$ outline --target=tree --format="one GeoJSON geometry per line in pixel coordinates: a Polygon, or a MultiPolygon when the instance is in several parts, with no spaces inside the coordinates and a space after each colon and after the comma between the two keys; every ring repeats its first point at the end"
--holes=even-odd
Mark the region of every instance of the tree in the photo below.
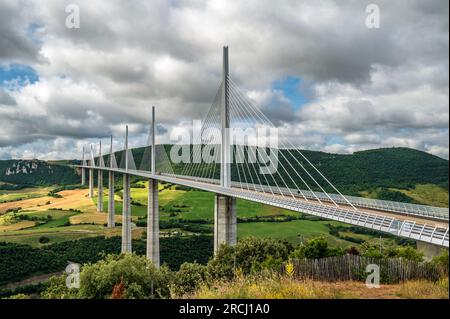
{"type": "Polygon", "coordinates": [[[396,257],[403,258],[408,260],[420,262],[424,260],[423,259],[424,254],[410,246],[405,246],[407,247],[397,247],[393,252],[389,251],[388,252],[388,257],[396,257]]]}
{"type": "Polygon", "coordinates": [[[169,289],[170,275],[170,270],[165,266],[158,269],[144,256],[138,256],[134,254],[124,254],[120,255],[107,255],[105,259],[93,264],[87,264],[82,267],[80,274],[80,289],[68,289],[65,285],[65,276],[55,277],[51,281],[50,285],[42,294],[42,298],[83,298],[96,299],[123,298],[129,299],[144,298],[166,298],[170,297],[169,289]]]}
{"type": "Polygon", "coordinates": [[[202,283],[206,281],[207,275],[207,270],[206,266],[196,263],[183,263],[180,268],[179,271],[175,273],[171,285],[171,293],[176,297],[181,297],[186,294],[195,291],[202,283]]]}
{"type": "Polygon", "coordinates": [[[316,259],[334,256],[343,255],[344,251],[338,248],[332,248],[328,247],[328,242],[322,237],[309,240],[306,244],[301,245],[291,253],[290,258],[294,258],[298,259],[305,258],[312,259],[316,259]]]}
{"type": "Polygon", "coordinates": [[[234,277],[236,270],[239,270],[243,275],[257,272],[266,267],[272,267],[276,264],[281,265],[282,262],[288,258],[289,252],[291,246],[279,241],[268,238],[247,237],[242,239],[233,247],[226,245],[222,245],[214,258],[208,262],[207,268],[209,276],[213,279],[225,278],[230,279],[234,277]]]}
{"type": "Polygon", "coordinates": [[[442,266],[446,269],[450,268],[449,267],[449,253],[448,249],[443,249],[443,250],[440,255],[434,257],[431,262],[436,265],[442,266]]]}

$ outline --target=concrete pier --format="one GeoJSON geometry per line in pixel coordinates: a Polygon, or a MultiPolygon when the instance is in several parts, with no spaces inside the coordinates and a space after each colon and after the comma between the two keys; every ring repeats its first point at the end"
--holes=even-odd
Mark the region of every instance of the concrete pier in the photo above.
{"type": "Polygon", "coordinates": [[[218,253],[218,250],[222,244],[235,245],[237,241],[237,228],[236,205],[236,198],[226,196],[222,195],[216,194],[215,199],[214,229],[214,254],[218,253]]]}
{"type": "Polygon", "coordinates": [[[431,244],[419,241],[417,241],[417,249],[424,254],[425,259],[427,260],[431,260],[432,258],[437,256],[441,254],[444,249],[446,249],[446,248],[431,244]]]}
{"type": "Polygon", "coordinates": [[[94,197],[94,170],[95,169],[91,168],[89,170],[89,197],[92,198],[94,197]]]}
{"type": "Polygon", "coordinates": [[[83,187],[86,183],[85,168],[81,168],[81,184],[83,187]]]}
{"type": "Polygon", "coordinates": [[[115,214],[114,185],[114,172],[110,171],[109,170],[108,183],[108,213],[107,226],[110,227],[115,227],[115,214]]]}
{"type": "Polygon", "coordinates": [[[149,181],[148,203],[147,218],[147,258],[151,260],[155,266],[155,267],[159,268],[160,264],[160,258],[159,235],[159,218],[158,195],[158,181],[151,179],[149,181]]]}
{"type": "Polygon", "coordinates": [[[103,172],[102,170],[98,170],[98,192],[97,211],[99,212],[103,212],[103,172]]]}
{"type": "Polygon", "coordinates": [[[121,253],[131,253],[132,250],[131,245],[131,205],[130,182],[130,175],[124,173],[123,178],[123,200],[122,223],[122,240],[121,253]]]}

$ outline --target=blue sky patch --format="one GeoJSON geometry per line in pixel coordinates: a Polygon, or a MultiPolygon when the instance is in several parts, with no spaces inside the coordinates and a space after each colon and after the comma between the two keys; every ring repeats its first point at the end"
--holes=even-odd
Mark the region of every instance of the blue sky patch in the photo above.
{"type": "Polygon", "coordinates": [[[39,77],[35,70],[29,66],[20,64],[13,64],[9,66],[0,66],[0,86],[2,87],[11,86],[6,83],[11,81],[16,80],[19,86],[24,86],[28,84],[32,84],[39,81],[39,77]]]}
{"type": "Polygon", "coordinates": [[[293,105],[294,109],[298,109],[303,105],[309,102],[309,101],[302,93],[300,89],[302,83],[302,79],[297,77],[289,76],[281,80],[273,82],[273,89],[282,91],[284,93],[285,97],[289,99],[293,105]]]}

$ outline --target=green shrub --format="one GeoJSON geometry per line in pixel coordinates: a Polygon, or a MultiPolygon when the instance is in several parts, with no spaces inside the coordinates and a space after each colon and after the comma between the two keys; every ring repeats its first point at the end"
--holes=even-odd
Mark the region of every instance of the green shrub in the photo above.
{"type": "Polygon", "coordinates": [[[335,256],[342,255],[346,252],[339,248],[329,248],[327,241],[322,237],[311,239],[306,243],[299,246],[290,254],[290,258],[299,259],[305,258],[312,259],[316,259],[335,256]]]}
{"type": "Polygon", "coordinates": [[[171,286],[171,294],[176,297],[180,297],[188,293],[191,293],[198,289],[202,283],[206,281],[207,275],[207,270],[206,266],[196,263],[183,263],[178,271],[174,274],[171,286]]]}
{"type": "Polygon", "coordinates": [[[384,258],[403,258],[407,260],[415,261],[419,262],[423,260],[423,253],[414,248],[410,246],[400,247],[402,246],[396,247],[390,247],[382,249],[377,245],[372,245],[368,243],[364,243],[361,247],[361,255],[367,257],[375,258],[379,259],[384,258]]]}
{"type": "Polygon", "coordinates": [[[388,257],[397,257],[402,258],[413,261],[417,261],[418,262],[423,261],[423,258],[424,254],[410,246],[405,246],[407,247],[396,247],[395,249],[389,250],[387,252],[388,257]]]}
{"type": "Polygon", "coordinates": [[[112,297],[112,293],[115,287],[122,283],[124,288],[123,295],[123,299],[162,298],[166,298],[170,297],[169,289],[170,275],[168,268],[164,266],[158,269],[144,256],[140,256],[133,254],[125,254],[121,255],[107,255],[104,259],[92,264],[87,264],[82,267],[80,274],[80,289],[68,289],[66,286],[66,275],[52,278],[49,287],[40,295],[44,298],[58,299],[63,298],[71,298],[108,299],[112,297]]]}
{"type": "Polygon", "coordinates": [[[288,258],[290,252],[291,246],[287,245],[283,242],[268,238],[263,238],[247,237],[242,239],[233,247],[222,245],[216,255],[215,258],[209,261],[207,267],[209,276],[214,279],[229,279],[233,278],[237,270],[245,274],[249,274],[257,272],[266,267],[272,267],[274,263],[280,263],[288,258]]]}
{"type": "Polygon", "coordinates": [[[40,238],[39,236],[39,243],[43,244],[51,242],[50,241],[50,239],[49,238],[45,236],[41,236],[40,238]]]}
{"type": "Polygon", "coordinates": [[[443,250],[440,255],[439,255],[435,257],[431,260],[431,263],[436,265],[441,266],[445,269],[448,269],[449,267],[449,253],[448,249],[443,249],[443,250]]]}

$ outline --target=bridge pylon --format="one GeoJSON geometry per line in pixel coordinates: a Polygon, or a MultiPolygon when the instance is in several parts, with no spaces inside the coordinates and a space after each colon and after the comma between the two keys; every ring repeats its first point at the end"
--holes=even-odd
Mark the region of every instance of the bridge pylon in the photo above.
{"type": "MultiPolygon", "coordinates": [[[[114,195],[115,197],[114,184],[114,172],[111,170],[108,173],[108,213],[107,226],[111,228],[111,227],[115,227],[115,202],[114,195]]],[[[113,138],[111,135],[110,148],[110,158],[109,165],[110,169],[114,168],[113,167],[113,138]]]]}
{"type": "MultiPolygon", "coordinates": [[[[130,176],[127,172],[123,176],[123,199],[122,222],[122,238],[121,253],[132,253],[131,240],[131,193],[130,176]]],[[[128,172],[128,124],[126,127],[125,146],[125,150],[123,156],[125,156],[125,171],[128,172]]]]}
{"type": "Polygon", "coordinates": [[[214,254],[216,254],[222,244],[235,245],[237,241],[237,229],[236,206],[236,198],[222,195],[216,193],[215,200],[214,227],[214,254]]]}
{"type": "MultiPolygon", "coordinates": [[[[158,180],[154,179],[149,179],[148,201],[147,212],[147,243],[146,252],[147,258],[151,260],[155,267],[159,268],[160,264],[159,228],[159,219],[158,190],[158,180]]],[[[153,175],[156,175],[156,162],[155,155],[156,157],[155,146],[156,148],[155,139],[155,108],[153,105],[152,110],[151,141],[151,170],[153,175]]]]}
{"type": "Polygon", "coordinates": [[[89,167],[89,198],[93,198],[94,196],[94,169],[92,167],[94,167],[95,165],[93,154],[93,148],[91,144],[91,155],[90,166],[92,166],[90,169],[89,167]]]}
{"type": "MultiPolygon", "coordinates": [[[[99,212],[103,212],[103,171],[104,170],[100,169],[98,171],[98,191],[97,210],[99,212]]],[[[101,167],[103,162],[102,157],[101,141],[100,140],[99,147],[99,155],[98,166],[101,167]]]]}
{"type": "MultiPolygon", "coordinates": [[[[85,168],[81,168],[81,184],[83,187],[86,183],[86,175],[85,168]]],[[[85,148],[83,145],[82,152],[82,160],[81,162],[83,166],[86,165],[85,158],[85,148]]]]}
{"type": "MultiPolygon", "coordinates": [[[[220,185],[227,188],[231,187],[231,168],[230,145],[230,132],[229,87],[229,65],[228,46],[223,46],[223,62],[222,83],[223,87],[221,109],[221,129],[222,133],[221,150],[221,156],[220,185]]],[[[236,227],[237,223],[236,210],[236,198],[225,196],[220,194],[216,194],[215,199],[214,224],[214,253],[215,255],[222,244],[235,245],[237,240],[237,234],[236,227]]]]}
{"type": "Polygon", "coordinates": [[[223,89],[222,93],[221,114],[221,130],[222,134],[221,149],[221,159],[220,182],[221,187],[230,187],[231,185],[230,153],[230,134],[229,130],[230,126],[229,101],[229,70],[228,47],[224,45],[223,50],[223,64],[222,81],[223,89]]]}

